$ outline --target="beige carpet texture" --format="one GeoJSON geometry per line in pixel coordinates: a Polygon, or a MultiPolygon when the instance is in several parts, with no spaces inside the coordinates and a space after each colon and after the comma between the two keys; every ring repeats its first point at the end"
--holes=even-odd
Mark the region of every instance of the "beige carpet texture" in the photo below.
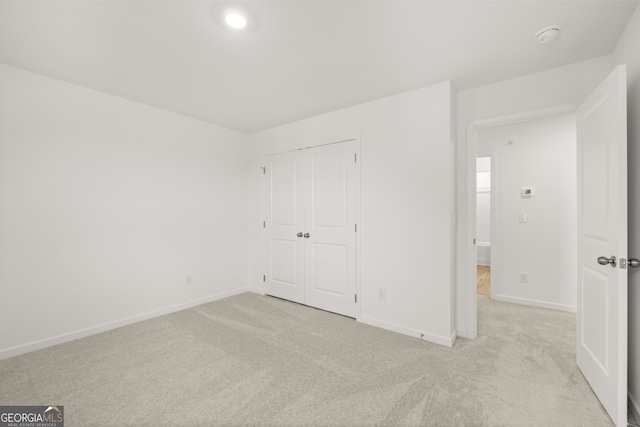
{"type": "Polygon", "coordinates": [[[0,361],[0,405],[64,405],[66,426],[613,426],[575,363],[575,315],[494,301],[487,298],[478,299],[479,337],[475,340],[458,339],[452,349],[355,322],[348,318],[270,297],[246,293],[35,352],[0,361]]]}

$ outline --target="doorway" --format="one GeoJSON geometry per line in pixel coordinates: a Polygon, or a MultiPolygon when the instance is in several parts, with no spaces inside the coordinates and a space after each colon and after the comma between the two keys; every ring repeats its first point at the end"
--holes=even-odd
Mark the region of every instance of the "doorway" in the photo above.
{"type": "MultiPolygon", "coordinates": [[[[550,109],[474,122],[468,125],[468,206],[473,206],[472,214],[467,219],[467,226],[478,243],[483,239],[479,239],[476,210],[478,206],[478,157],[491,155],[491,213],[489,246],[491,269],[490,276],[491,280],[490,295],[496,300],[573,312],[576,310],[576,243],[575,136],[575,106],[563,106],[550,109]],[[570,152],[553,144],[555,139],[536,129],[544,123],[552,127],[564,123],[565,132],[572,132],[570,152]]],[[[479,273],[479,245],[468,245],[467,250],[469,277],[465,294],[467,309],[467,335],[471,338],[477,337],[477,285],[479,273]]]]}
{"type": "MultiPolygon", "coordinates": [[[[577,110],[565,107],[469,123],[467,137],[467,155],[468,165],[467,200],[468,204],[467,231],[475,235],[475,175],[470,167],[475,166],[476,146],[480,132],[505,124],[552,118],[574,111],[573,129],[576,133],[574,158],[576,185],[566,189],[563,196],[576,196],[576,214],[567,225],[575,234],[575,248],[569,248],[576,275],[575,286],[576,300],[573,307],[555,303],[553,308],[576,312],[576,357],[578,366],[616,425],[626,425],[627,389],[627,273],[626,268],[627,246],[627,168],[626,65],[620,65],[583,101],[577,110]]],[[[468,278],[474,281],[465,285],[468,338],[476,338],[477,332],[475,298],[476,261],[475,244],[466,243],[468,278]]],[[[547,242],[546,248],[537,248],[538,257],[547,265],[540,272],[551,271],[555,268],[547,266],[556,258],[546,250],[558,246],[547,242]]],[[[521,186],[519,197],[538,200],[541,193],[537,187],[521,186]]],[[[532,223],[540,212],[532,209],[533,217],[521,209],[517,214],[519,223],[532,223]]],[[[530,283],[532,276],[520,272],[520,283],[530,283]]],[[[513,197],[514,190],[502,191],[499,196],[513,197]]],[[[532,293],[543,286],[522,287],[532,293]]],[[[544,162],[543,167],[550,171],[558,169],[544,162]]],[[[514,219],[512,215],[504,215],[505,224],[514,219]]],[[[535,302],[541,306],[550,305],[547,300],[535,302]]],[[[518,257],[516,264],[522,259],[533,260],[537,257],[518,257]]],[[[500,284],[503,279],[514,279],[499,274],[500,284]]],[[[511,230],[518,239],[522,233],[511,230]]],[[[518,231],[526,230],[525,225],[519,225],[518,231]]],[[[560,240],[562,246],[572,242],[560,240]]],[[[492,244],[501,246],[494,238],[492,244]]],[[[546,293],[555,291],[547,288],[546,293]]]]}

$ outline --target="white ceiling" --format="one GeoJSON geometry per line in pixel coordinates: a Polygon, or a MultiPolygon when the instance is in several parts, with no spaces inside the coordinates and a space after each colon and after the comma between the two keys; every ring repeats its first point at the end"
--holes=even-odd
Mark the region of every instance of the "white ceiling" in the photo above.
{"type": "Polygon", "coordinates": [[[460,90],[610,54],[639,1],[262,1],[232,2],[208,1],[19,1],[0,1],[0,62],[244,132],[251,132],[450,79],[460,90]],[[229,5],[242,7],[249,15],[249,25],[245,31],[229,31],[220,16],[229,5]],[[555,23],[564,28],[556,42],[540,46],[533,36],[537,29],[555,23]]]}

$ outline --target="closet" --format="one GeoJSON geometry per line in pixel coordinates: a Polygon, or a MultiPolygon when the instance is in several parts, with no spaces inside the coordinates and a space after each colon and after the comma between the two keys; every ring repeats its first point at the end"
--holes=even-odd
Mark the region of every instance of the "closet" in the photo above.
{"type": "Polygon", "coordinates": [[[265,286],[266,294],[352,317],[356,317],[356,258],[357,230],[356,217],[357,201],[356,192],[357,140],[342,142],[266,156],[265,161],[265,255],[265,286]]]}

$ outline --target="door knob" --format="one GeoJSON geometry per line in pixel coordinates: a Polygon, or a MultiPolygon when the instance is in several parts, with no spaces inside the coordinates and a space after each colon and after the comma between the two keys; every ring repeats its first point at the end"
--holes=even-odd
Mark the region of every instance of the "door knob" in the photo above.
{"type": "Polygon", "coordinates": [[[305,233],[304,236],[305,238],[309,238],[310,236],[310,234],[309,233],[305,233]]]}
{"type": "Polygon", "coordinates": [[[302,232],[298,232],[297,235],[298,238],[303,237],[303,233],[302,232]]]}
{"type": "Polygon", "coordinates": [[[612,268],[613,267],[616,267],[616,258],[615,256],[611,256],[611,258],[608,258],[604,256],[600,256],[602,257],[598,257],[597,262],[601,265],[605,265],[610,264],[612,268]]]}
{"type": "Polygon", "coordinates": [[[639,260],[635,258],[630,258],[629,260],[628,258],[628,263],[629,267],[635,268],[640,267],[640,260],[639,260]]]}

